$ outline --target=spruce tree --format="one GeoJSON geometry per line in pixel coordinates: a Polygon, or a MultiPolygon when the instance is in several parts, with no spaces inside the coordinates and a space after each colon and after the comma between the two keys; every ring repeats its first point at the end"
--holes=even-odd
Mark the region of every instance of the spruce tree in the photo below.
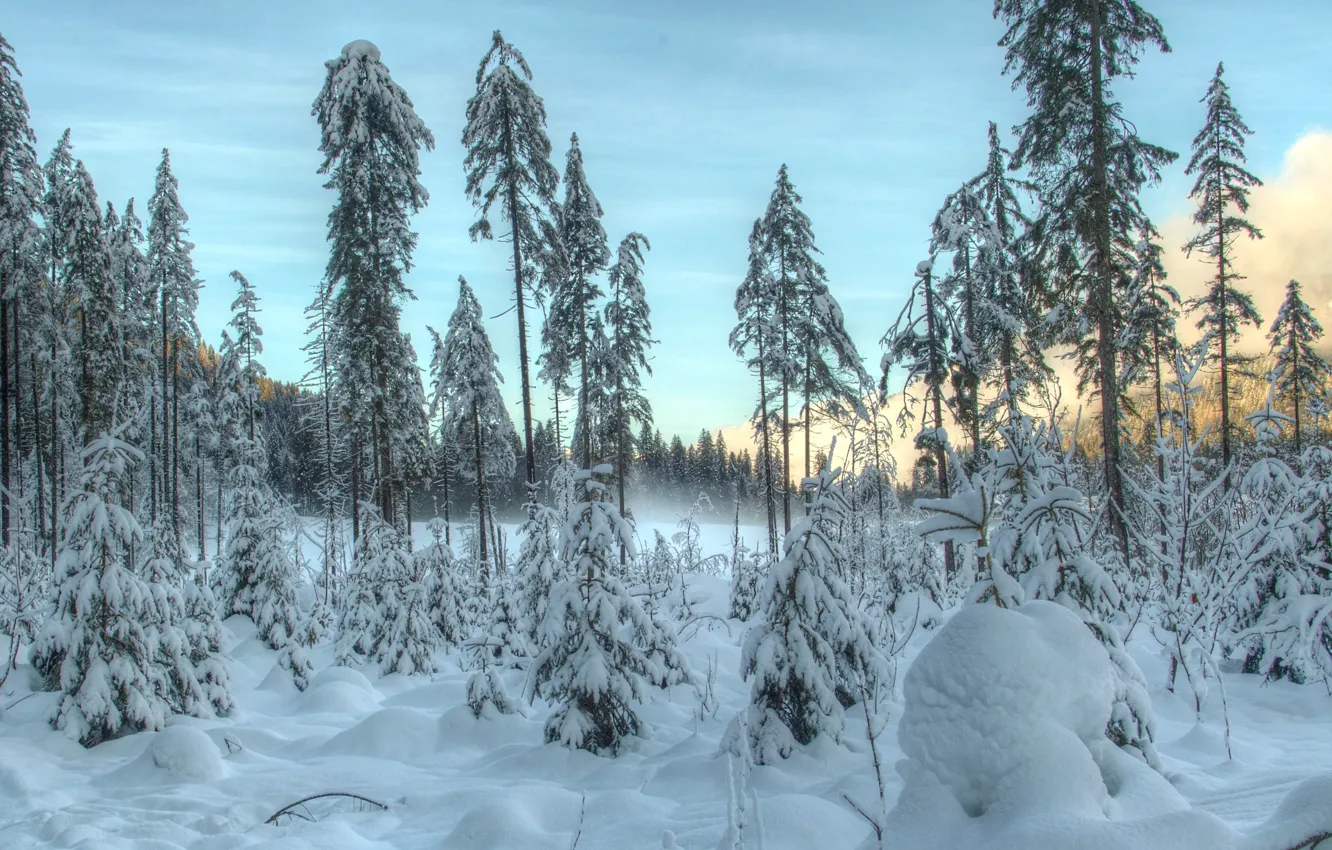
{"type": "Polygon", "coordinates": [[[546,740],[598,754],[616,755],[624,737],[638,734],[642,726],[634,705],[643,699],[645,686],[664,688],[690,680],[689,667],[669,629],[650,618],[617,577],[616,548],[634,552],[631,526],[607,498],[605,484],[596,477],[611,472],[605,464],[592,471],[579,472],[583,499],[561,535],[560,557],[568,566],[568,574],[554,586],[540,639],[545,647],[530,663],[526,689],[530,700],[539,695],[560,705],[544,727],[546,740]]]}
{"type": "Polygon", "coordinates": [[[178,199],[178,182],[171,171],[169,153],[165,148],[157,171],[155,189],[149,203],[148,249],[147,256],[151,280],[160,302],[157,330],[160,334],[157,353],[161,385],[158,395],[157,416],[160,427],[154,440],[156,462],[160,483],[154,485],[154,519],[159,508],[169,516],[174,533],[180,537],[180,471],[182,467],[179,422],[182,378],[192,374],[199,336],[195,320],[200,282],[196,277],[191,254],[194,245],[186,239],[188,217],[178,199]]]}
{"type": "Polygon", "coordinates": [[[1136,195],[1143,184],[1158,180],[1160,167],[1174,160],[1175,154],[1137,138],[1111,88],[1117,80],[1130,77],[1145,48],[1169,49],[1161,23],[1134,0],[995,0],[994,15],[1008,28],[999,43],[1006,50],[1004,72],[1013,74],[1013,85],[1025,87],[1031,114],[1016,129],[1019,141],[1011,165],[1029,170],[1044,204],[1036,235],[1053,277],[1042,289],[1046,304],[1058,307],[1055,326],[1066,341],[1078,341],[1095,336],[1090,378],[1101,399],[1101,443],[1110,526],[1121,552],[1127,550],[1122,463],[1118,342],[1124,321],[1115,290],[1131,261],[1132,237],[1143,217],[1136,195]]]}
{"type": "Polygon", "coordinates": [[[801,518],[785,538],[783,558],[772,566],[757,600],[761,618],[747,630],[742,649],[741,672],[745,680],[752,680],[751,703],[745,710],[748,743],[756,764],[771,764],[790,755],[796,744],[808,744],[823,735],[839,741],[844,725],[843,696],[848,684],[872,690],[884,675],[884,658],[872,642],[869,627],[839,575],[844,553],[835,536],[845,510],[844,497],[834,485],[841,472],[824,468],[817,479],[809,515],[801,518]]]}
{"type": "Polygon", "coordinates": [[[427,524],[432,541],[414,554],[415,568],[426,583],[428,596],[428,614],[438,634],[438,639],[443,645],[455,647],[462,645],[465,629],[465,615],[462,603],[461,589],[456,579],[457,562],[451,548],[444,538],[444,521],[436,516],[427,524]]]}
{"type": "Polygon", "coordinates": [[[1323,337],[1323,329],[1302,297],[1300,283],[1292,278],[1287,285],[1286,296],[1268,333],[1274,359],[1273,374],[1276,390],[1287,399],[1292,413],[1296,456],[1302,454],[1302,412],[1308,403],[1322,398],[1332,377],[1332,366],[1318,354],[1314,346],[1323,337]]]}
{"type": "Polygon", "coordinates": [[[564,339],[572,338],[579,369],[579,398],[575,432],[579,440],[581,465],[589,468],[594,461],[592,443],[594,430],[590,427],[589,392],[593,377],[591,369],[591,326],[597,303],[605,294],[595,281],[595,276],[605,269],[610,261],[610,251],[606,233],[600,221],[604,212],[587,181],[583,166],[583,157],[576,133],[571,136],[564,176],[565,194],[558,216],[559,239],[567,258],[566,278],[552,293],[551,314],[559,319],[558,334],[564,339]]]}
{"type": "Polygon", "coordinates": [[[83,468],[78,489],[71,494],[60,549],[61,578],[55,608],[33,651],[34,666],[45,673],[49,685],[61,690],[61,699],[49,718],[52,726],[89,747],[134,731],[161,729],[173,709],[167,697],[166,673],[158,662],[155,645],[143,625],[152,621],[149,584],[136,575],[127,560],[130,547],[143,539],[142,529],[122,503],[121,484],[131,464],[143,458],[140,452],[112,436],[103,435],[90,442],[83,453],[83,468]]]}
{"type": "Polygon", "coordinates": [[[802,402],[805,438],[805,478],[810,475],[813,404],[854,404],[864,371],[854,346],[844,328],[842,312],[828,290],[825,270],[814,258],[818,253],[809,217],[800,209],[802,199],[795,189],[783,163],[762,220],[763,255],[771,278],[778,348],[773,353],[781,399],[784,531],[791,531],[790,487],[793,478],[790,466],[791,393],[797,393],[802,402]]]}
{"type": "Polygon", "coordinates": [[[635,445],[634,425],[647,426],[652,420],[651,406],[642,389],[642,374],[652,375],[646,352],[657,342],[651,336],[650,312],[642,279],[643,248],[651,248],[645,236],[631,232],[619,245],[616,261],[609,273],[610,299],[605,308],[605,321],[610,333],[606,355],[606,384],[609,391],[605,432],[614,446],[619,511],[626,516],[625,489],[635,445]]]}
{"type": "Polygon", "coordinates": [[[72,312],[73,338],[78,374],[78,394],[80,401],[80,425],[85,434],[99,434],[109,430],[122,385],[129,371],[123,339],[123,319],[114,285],[112,256],[105,237],[100,207],[91,178],[80,160],[76,165],[69,215],[69,246],[63,274],[65,296],[72,312]]]}
{"type": "Polygon", "coordinates": [[[497,199],[508,227],[518,331],[526,479],[529,484],[537,480],[532,440],[532,422],[525,300],[535,285],[532,257],[541,251],[540,219],[552,205],[560,176],[549,161],[552,146],[545,132],[546,116],[543,102],[529,86],[533,75],[523,55],[496,30],[476,74],[477,92],[468,100],[462,142],[467,151],[464,163],[466,174],[466,194],[481,214],[469,230],[472,240],[494,238],[489,216],[497,199]]]}
{"type": "MultiPolygon", "coordinates": [[[[29,110],[20,81],[21,74],[9,43],[0,35],[0,386],[0,470],[0,551],[10,546],[16,509],[12,495],[19,490],[16,479],[22,475],[20,429],[25,404],[24,391],[29,384],[31,398],[37,399],[35,351],[27,353],[32,365],[25,364],[23,340],[31,334],[26,329],[28,304],[37,305],[36,277],[31,251],[37,239],[34,217],[40,210],[44,177],[37,163],[36,137],[29,124],[29,110]]],[[[40,415],[34,404],[30,412],[31,421],[38,423],[40,415]]],[[[38,512],[45,510],[44,500],[38,498],[38,512]]],[[[40,459],[36,476],[41,480],[40,459]]],[[[33,451],[40,458],[40,444],[33,451]]]]}
{"type": "Polygon", "coordinates": [[[1217,268],[1206,293],[1190,303],[1200,314],[1198,328],[1213,332],[1217,345],[1215,361],[1219,367],[1222,459],[1223,467],[1231,463],[1233,434],[1230,416],[1230,381],[1234,355],[1229,349],[1243,324],[1259,327],[1261,320],[1250,295],[1233,285],[1244,278],[1233,267],[1233,248],[1237,237],[1262,238],[1261,232],[1244,217],[1249,208],[1248,193],[1262,182],[1245,169],[1244,141],[1252,133],[1231,102],[1227,85],[1222,79],[1223,63],[1219,63],[1203,101],[1207,107],[1206,122],[1192,142],[1193,152],[1185,173],[1198,176],[1189,197],[1199,202],[1193,220],[1201,229],[1183,248],[1189,256],[1197,250],[1217,268]]]}
{"type": "Polygon", "coordinates": [[[491,554],[486,526],[491,512],[490,490],[495,482],[509,479],[514,474],[515,458],[508,436],[512,429],[505,403],[499,391],[498,357],[494,353],[482,320],[481,307],[467,281],[460,276],[458,302],[443,339],[431,328],[434,344],[432,367],[433,407],[442,409],[444,430],[469,449],[470,457],[458,467],[460,476],[476,485],[478,522],[479,568],[483,581],[489,576],[491,554]]]}
{"type": "Polygon", "coordinates": [[[759,444],[763,499],[767,521],[767,551],[773,554],[777,549],[777,531],[774,472],[771,463],[773,453],[772,438],[774,387],[776,383],[774,372],[774,353],[779,347],[774,316],[776,301],[773,292],[773,280],[764,263],[762,219],[756,219],[750,233],[747,273],[737,291],[734,302],[738,321],[729,338],[731,348],[758,377],[759,386],[758,401],[751,420],[759,444]]]}
{"type": "Polygon", "coordinates": [[[374,501],[386,522],[394,524],[402,483],[395,450],[405,439],[392,420],[392,406],[402,395],[403,340],[399,328],[401,302],[414,296],[404,283],[418,236],[409,229],[410,216],[424,208],[429,195],[419,181],[419,149],[433,149],[435,139],[415,112],[409,95],[392,79],[377,46],[361,39],[345,45],[339,56],[326,62],[327,76],[312,109],[321,129],[320,152],[325,156],[318,172],[330,176],[325,186],[338,194],[328,221],[331,253],[324,280],[335,338],[334,379],[352,451],[351,499],[355,504],[366,495],[374,501]],[[361,468],[368,454],[368,469],[361,468]]]}

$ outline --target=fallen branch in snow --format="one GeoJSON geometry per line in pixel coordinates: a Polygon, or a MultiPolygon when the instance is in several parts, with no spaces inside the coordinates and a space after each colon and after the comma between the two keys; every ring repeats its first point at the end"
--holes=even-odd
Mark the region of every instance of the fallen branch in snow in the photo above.
{"type": "Polygon", "coordinates": [[[306,808],[306,815],[294,810],[298,807],[303,807],[307,803],[314,800],[324,798],[347,798],[376,807],[381,810],[385,810],[389,808],[387,804],[358,794],[347,792],[326,792],[318,794],[311,795],[284,806],[267,819],[264,823],[276,825],[281,816],[287,816],[298,817],[313,822],[315,819],[306,808]]]}
{"type": "Polygon", "coordinates": [[[1285,850],[1317,850],[1320,843],[1326,840],[1332,840],[1332,831],[1324,831],[1304,839],[1303,841],[1288,848],[1285,850]]]}

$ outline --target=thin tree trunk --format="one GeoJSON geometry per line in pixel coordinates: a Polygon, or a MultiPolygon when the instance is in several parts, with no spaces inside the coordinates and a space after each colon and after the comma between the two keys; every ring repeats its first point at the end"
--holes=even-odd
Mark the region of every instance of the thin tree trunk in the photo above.
{"type": "MultiPolygon", "coordinates": [[[[619,471],[618,480],[618,490],[619,510],[622,517],[628,518],[627,507],[625,503],[625,489],[629,466],[628,449],[625,438],[628,425],[625,417],[622,370],[617,369],[616,384],[617,407],[616,424],[616,446],[617,466],[619,471]]],[[[620,562],[623,569],[627,562],[627,552],[625,542],[621,538],[620,547],[620,562]]]]}
{"type": "Polygon", "coordinates": [[[37,506],[39,539],[49,539],[54,550],[54,539],[46,537],[47,525],[45,492],[43,450],[40,403],[38,392],[38,373],[35,355],[30,355],[30,386],[31,384],[34,436],[33,449],[37,491],[37,506]]]}
{"type": "MultiPolygon", "coordinates": [[[[532,437],[531,388],[526,328],[524,296],[522,282],[522,260],[520,230],[518,221],[521,199],[515,176],[510,176],[507,188],[511,230],[519,349],[526,471],[526,483],[535,483],[535,461],[532,437]]],[[[513,145],[513,130],[507,123],[512,118],[507,116],[504,135],[505,161],[511,165],[515,163],[517,157],[513,145]]]]}
{"type": "MultiPolygon", "coordinates": [[[[170,445],[168,429],[168,384],[170,377],[170,349],[168,333],[168,290],[164,273],[161,282],[161,321],[162,372],[161,393],[162,410],[161,433],[161,444],[159,448],[161,455],[160,485],[163,511],[170,498],[168,487],[168,469],[170,457],[170,445]]],[[[155,492],[153,519],[157,519],[156,498],[155,492]]],[[[155,484],[155,490],[160,484],[155,484]]]]}
{"type": "Polygon", "coordinates": [[[361,448],[359,435],[354,435],[351,449],[352,453],[351,486],[353,534],[353,540],[357,542],[360,538],[360,524],[359,520],[361,479],[360,469],[361,455],[361,448]]]}
{"type": "Polygon", "coordinates": [[[782,361],[781,380],[782,407],[783,475],[782,485],[784,532],[789,534],[791,526],[790,483],[791,476],[789,451],[790,447],[789,386],[789,306],[787,302],[787,290],[785,274],[785,259],[783,255],[780,260],[780,276],[781,286],[780,303],[782,334],[782,361]]]}
{"type": "Polygon", "coordinates": [[[479,422],[479,405],[473,400],[472,409],[472,421],[474,433],[474,457],[477,487],[478,536],[480,549],[480,566],[482,582],[484,586],[489,586],[488,553],[488,544],[486,532],[486,499],[482,440],[479,422]]]}
{"type": "Polygon", "coordinates": [[[175,340],[172,349],[171,363],[172,369],[171,379],[172,387],[171,399],[172,403],[171,414],[171,518],[174,537],[177,542],[181,540],[179,512],[179,469],[180,465],[179,450],[179,380],[178,371],[179,367],[178,352],[179,340],[175,340]]]}
{"type": "Polygon", "coordinates": [[[11,446],[11,412],[10,397],[12,385],[10,375],[9,322],[9,299],[3,295],[4,281],[0,277],[0,383],[5,384],[0,389],[0,485],[4,488],[0,495],[0,544],[7,548],[10,543],[10,503],[12,495],[11,446]]]}
{"type": "Polygon", "coordinates": [[[587,319],[585,312],[580,323],[579,355],[580,359],[579,426],[583,453],[583,468],[588,470],[592,469],[591,428],[591,418],[589,408],[589,372],[588,353],[589,343],[588,338],[587,319]]]}
{"type": "MultiPolygon", "coordinates": [[[[1302,456],[1301,402],[1302,396],[1300,382],[1296,380],[1292,382],[1295,452],[1297,458],[1302,456]]],[[[1293,321],[1288,336],[1288,347],[1296,359],[1291,373],[1298,375],[1299,369],[1299,351],[1294,329],[1293,321]]]]}
{"type": "Polygon", "coordinates": [[[202,472],[203,466],[201,448],[201,439],[196,428],[195,441],[196,463],[196,493],[197,531],[199,550],[199,560],[202,562],[207,560],[206,545],[206,534],[204,524],[205,518],[203,480],[202,472]]]}
{"type": "Polygon", "coordinates": [[[760,407],[761,438],[763,457],[764,498],[768,527],[768,548],[770,554],[775,554],[777,550],[776,515],[773,491],[769,418],[767,409],[768,403],[766,389],[766,355],[762,331],[758,336],[759,359],[760,407]]]}
{"type": "Polygon", "coordinates": [[[1099,0],[1090,0],[1091,95],[1093,116],[1092,141],[1092,164],[1093,218],[1095,250],[1095,275],[1092,305],[1097,325],[1097,349],[1102,410],[1101,420],[1106,488],[1110,504],[1109,523],[1120,551],[1127,557],[1128,547],[1124,493],[1120,463],[1120,410],[1116,355],[1117,326],[1114,320],[1113,289],[1115,273],[1111,255],[1111,244],[1108,175],[1109,166],[1108,141],[1108,112],[1104,94],[1102,46],[1101,41],[1102,11],[1099,0]]]}
{"type": "MultiPolygon", "coordinates": [[[[934,297],[931,272],[927,272],[923,279],[926,302],[927,328],[930,350],[930,371],[933,376],[928,389],[932,398],[932,409],[935,433],[933,441],[940,498],[947,499],[950,493],[947,465],[947,456],[940,436],[943,430],[942,403],[942,376],[944,368],[938,357],[938,329],[935,324],[934,297]]],[[[951,581],[956,571],[955,551],[951,541],[946,541],[944,546],[946,578],[951,581]]]]}

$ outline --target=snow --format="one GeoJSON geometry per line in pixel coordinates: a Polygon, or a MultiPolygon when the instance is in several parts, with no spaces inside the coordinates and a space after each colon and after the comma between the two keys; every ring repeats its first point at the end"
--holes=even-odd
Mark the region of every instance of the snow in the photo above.
{"type": "MultiPolygon", "coordinates": [[[[1332,776],[1313,778],[1298,786],[1264,825],[1243,836],[1212,812],[1195,809],[1170,782],[1137,758],[1113,746],[1104,735],[1116,682],[1110,656],[1075,614],[1055,603],[1032,601],[1012,610],[984,604],[963,607],[920,653],[906,677],[904,710],[897,735],[905,758],[896,766],[905,786],[886,822],[884,847],[920,850],[965,847],[979,850],[1074,847],[1084,850],[1204,850],[1289,848],[1332,827],[1332,776]]],[[[1194,747],[1206,734],[1195,728],[1183,742],[1194,747]]]]}
{"type": "MultiPolygon", "coordinates": [[[[731,761],[718,753],[725,728],[749,699],[750,687],[738,675],[743,624],[703,622],[681,631],[680,648],[699,677],[716,654],[718,711],[701,715],[692,685],[653,689],[639,711],[648,737],[627,740],[614,760],[541,742],[552,707],[539,701],[528,713],[477,720],[468,708],[460,650],[440,651],[434,676],[378,676],[377,668],[334,668],[328,644],[311,651],[316,671],[307,690],[262,686],[278,660],[246,618],[234,616],[221,624],[237,709],[229,718],[173,719],[164,729],[115,739],[86,750],[46,724],[57,695],[30,691],[28,666],[14,672],[0,695],[0,844],[7,849],[71,847],[147,850],[237,848],[423,850],[567,850],[582,819],[578,850],[715,850],[726,829],[731,761]],[[289,802],[323,791],[352,791],[389,804],[386,812],[331,799],[308,804],[315,823],[288,817],[277,827],[264,821],[289,802]]],[[[1325,822],[1332,786],[1316,776],[1332,762],[1332,732],[1325,689],[1225,672],[1235,759],[1226,760],[1216,688],[1197,722],[1190,693],[1165,693],[1167,654],[1141,629],[1127,647],[1145,673],[1157,718],[1165,778],[1102,742],[1098,729],[1110,700],[1073,697],[1062,676],[1103,697],[1109,659],[1071,614],[1050,604],[1028,603],[1017,612],[982,606],[939,611],[923,597],[921,619],[943,624],[916,632],[900,668],[907,672],[904,705],[881,704],[873,715],[895,827],[885,833],[892,850],[1045,848],[1209,850],[1281,850],[1325,822]],[[1022,750],[966,743],[1000,735],[1022,750]],[[969,818],[959,797],[986,813],[969,818]],[[1019,679],[1001,686],[999,670],[1019,679]],[[988,785],[966,781],[971,769],[988,785]]],[[[862,707],[848,708],[841,745],[821,740],[780,763],[747,771],[748,817],[760,827],[765,850],[852,850],[876,846],[870,827],[842,798],[845,793],[871,813],[878,806],[862,707]]],[[[694,613],[725,618],[729,597],[726,580],[699,574],[688,579],[694,613]]],[[[702,524],[704,555],[730,551],[730,525],[702,524]]],[[[756,850],[759,831],[746,828],[744,850],[756,850]]],[[[675,528],[643,524],[642,538],[675,528]]],[[[743,528],[744,539],[762,540],[762,529],[743,528]]],[[[506,673],[511,694],[520,692],[520,680],[506,673]]],[[[431,538],[423,525],[414,536],[422,546],[431,538]]]]}
{"type": "Polygon", "coordinates": [[[379,48],[369,40],[360,39],[350,42],[342,48],[341,55],[349,61],[354,61],[358,59],[367,59],[372,62],[380,62],[381,56],[379,48]]]}

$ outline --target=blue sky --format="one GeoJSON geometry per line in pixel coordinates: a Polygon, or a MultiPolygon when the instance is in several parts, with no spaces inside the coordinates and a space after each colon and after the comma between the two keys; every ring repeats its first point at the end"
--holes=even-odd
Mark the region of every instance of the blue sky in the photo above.
{"type": "MultiPolygon", "coordinates": [[[[263,296],[267,368],[278,379],[301,375],[302,312],[326,263],[325,218],[333,200],[319,176],[318,132],[309,108],[323,81],[323,63],[354,38],[372,39],[436,136],[437,148],[422,159],[431,205],[414,222],[422,237],[409,283],[419,299],[405,309],[404,326],[424,352],[427,324],[443,328],[456,298],[456,277],[466,275],[491,316],[510,306],[503,246],[468,242],[473,210],[463,195],[461,129],[478,62],[497,26],[525,53],[548,111],[555,164],[562,169],[569,132],[578,131],[590,182],[602,201],[613,242],[634,229],[651,239],[645,277],[659,344],[648,389],[662,430],[684,434],[743,421],[751,409],[752,381],[726,346],[750,223],[763,209],[779,164],[787,163],[813,222],[834,293],[844,306],[850,331],[871,365],[925,248],[928,224],[942,197],[983,166],[987,120],[1008,128],[1024,116],[1024,100],[1002,75],[1001,29],[985,0],[838,2],[511,3],[377,2],[68,0],[8,4],[3,33],[15,48],[43,158],[67,125],[104,201],[136,197],[143,212],[162,147],[170,148],[204,281],[198,324],[211,342],[219,338],[233,293],[228,271],[242,269],[263,296]]],[[[1175,52],[1146,58],[1138,78],[1117,91],[1144,137],[1185,154],[1203,114],[1199,99],[1218,59],[1225,59],[1234,100],[1256,133],[1249,146],[1251,166],[1261,176],[1277,173],[1284,152],[1306,132],[1332,125],[1332,5],[1325,0],[1151,0],[1145,5],[1162,20],[1175,52]]],[[[1188,211],[1182,160],[1146,199],[1154,218],[1188,211]]],[[[488,322],[512,396],[517,399],[515,319],[510,313],[488,322]]]]}

